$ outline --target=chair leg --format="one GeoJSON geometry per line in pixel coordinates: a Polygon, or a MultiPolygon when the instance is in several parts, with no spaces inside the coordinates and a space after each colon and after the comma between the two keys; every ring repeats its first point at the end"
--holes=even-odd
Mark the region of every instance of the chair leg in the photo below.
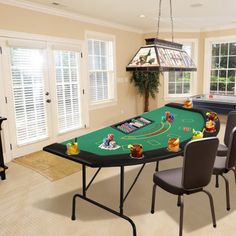
{"type": "Polygon", "coordinates": [[[229,187],[229,183],[226,177],[222,174],[221,175],[225,182],[226,194],[226,208],[229,212],[230,208],[230,202],[229,187]]]}
{"type": "Polygon", "coordinates": [[[210,203],[212,217],[213,225],[213,227],[216,227],[216,222],[215,213],[213,199],[211,194],[209,194],[211,193],[205,190],[201,190],[204,192],[208,195],[210,203]]]}
{"type": "Polygon", "coordinates": [[[183,195],[179,195],[178,198],[178,199],[180,206],[180,214],[179,229],[179,236],[182,236],[183,226],[183,220],[184,206],[184,199],[183,195]]]}
{"type": "Polygon", "coordinates": [[[219,186],[219,177],[220,176],[216,175],[216,182],[215,187],[218,188],[219,186]]]}
{"type": "Polygon", "coordinates": [[[235,182],[236,185],[236,166],[234,169],[235,182]]]}
{"type": "Polygon", "coordinates": [[[180,207],[181,203],[181,195],[178,195],[177,206],[180,207]]]}
{"type": "Polygon", "coordinates": [[[156,166],[155,170],[156,172],[159,171],[159,161],[156,162],[156,166]]]}
{"type": "Polygon", "coordinates": [[[235,185],[236,183],[236,165],[235,167],[231,169],[234,173],[235,181],[235,185]]]}
{"type": "Polygon", "coordinates": [[[155,209],[155,205],[156,191],[156,184],[153,185],[152,197],[151,212],[153,214],[155,209]]]}

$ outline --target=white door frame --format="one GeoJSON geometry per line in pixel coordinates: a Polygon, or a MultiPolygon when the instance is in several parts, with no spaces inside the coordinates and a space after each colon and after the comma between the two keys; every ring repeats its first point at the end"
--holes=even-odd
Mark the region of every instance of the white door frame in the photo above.
{"type": "Polygon", "coordinates": [[[8,126],[4,133],[4,138],[5,144],[4,146],[9,148],[5,148],[6,150],[7,162],[19,156],[26,155],[26,154],[40,150],[45,146],[50,144],[54,142],[58,142],[69,139],[73,138],[80,135],[86,131],[83,128],[85,124],[88,129],[89,118],[88,113],[88,90],[87,81],[82,79],[86,77],[86,60],[82,59],[80,61],[80,85],[82,120],[83,127],[81,129],[66,133],[62,134],[58,134],[57,129],[57,125],[55,119],[57,118],[56,113],[56,91],[53,67],[50,63],[54,62],[51,59],[49,54],[50,50],[46,50],[47,53],[46,58],[50,58],[46,68],[47,72],[44,79],[48,81],[48,85],[44,87],[49,89],[45,91],[50,91],[50,96],[47,97],[52,100],[52,103],[48,104],[48,112],[50,119],[48,122],[48,133],[49,137],[47,139],[40,141],[32,146],[27,145],[23,146],[17,150],[16,144],[14,114],[14,107],[10,107],[10,104],[14,104],[13,101],[13,95],[11,85],[11,74],[9,64],[9,48],[7,48],[6,41],[8,38],[19,39],[36,40],[48,41],[47,45],[54,43],[59,43],[79,45],[82,51],[86,49],[84,41],[62,38],[51,37],[49,36],[38,35],[0,30],[0,43],[2,43],[3,49],[3,54],[1,62],[2,60],[2,73],[0,72],[0,81],[4,79],[4,86],[1,86],[0,90],[1,94],[0,98],[1,102],[0,103],[1,107],[0,111],[4,110],[1,115],[5,115],[8,119],[8,126]],[[8,99],[8,103],[4,104],[5,97],[9,98],[8,99]],[[10,150],[10,144],[12,145],[12,150],[10,150]],[[85,94],[82,92],[85,90],[85,94]]]}
{"type": "Polygon", "coordinates": [[[3,60],[4,51],[2,45],[3,47],[3,43],[0,39],[1,54],[0,55],[0,85],[1,83],[0,90],[0,116],[5,117],[8,119],[2,123],[2,127],[1,134],[2,144],[4,160],[5,163],[10,161],[12,159],[9,141],[10,139],[10,134],[9,130],[10,124],[8,115],[7,108],[5,93],[5,82],[4,80],[5,76],[3,72],[3,60]]]}

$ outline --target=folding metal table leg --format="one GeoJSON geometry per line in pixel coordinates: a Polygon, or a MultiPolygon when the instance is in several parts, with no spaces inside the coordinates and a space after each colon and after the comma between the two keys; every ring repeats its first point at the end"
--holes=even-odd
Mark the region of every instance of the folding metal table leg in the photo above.
{"type": "Polygon", "coordinates": [[[95,205],[122,218],[126,220],[131,224],[133,232],[133,236],[137,236],[136,229],[136,227],[134,223],[130,218],[123,214],[124,193],[124,166],[121,166],[120,169],[120,212],[114,210],[106,206],[101,204],[98,202],[91,199],[86,196],[86,169],[85,165],[83,165],[82,170],[82,185],[83,183],[82,190],[83,194],[76,194],[73,196],[72,203],[72,214],[71,218],[72,220],[76,220],[76,213],[75,215],[76,207],[76,198],[78,197],[95,205]]]}

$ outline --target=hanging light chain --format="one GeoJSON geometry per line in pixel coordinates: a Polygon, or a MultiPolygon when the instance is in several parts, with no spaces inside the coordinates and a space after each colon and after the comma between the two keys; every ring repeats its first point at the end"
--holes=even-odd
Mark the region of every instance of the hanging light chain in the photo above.
{"type": "MultiPolygon", "coordinates": [[[[160,26],[161,10],[162,0],[159,0],[159,5],[158,16],[158,20],[157,29],[156,38],[160,37],[159,36],[160,26]]],[[[172,6],[172,0],[169,1],[170,5],[170,11],[171,27],[171,31],[172,43],[174,40],[174,36],[173,21],[172,6]]]]}
{"type": "Polygon", "coordinates": [[[172,35],[171,33],[172,37],[172,43],[174,40],[174,36],[173,25],[173,21],[172,8],[172,0],[170,0],[170,11],[171,25],[171,31],[172,35]]]}
{"type": "Polygon", "coordinates": [[[158,19],[157,31],[157,35],[156,38],[160,37],[159,36],[160,22],[161,12],[161,8],[162,0],[159,0],[159,6],[158,19]]]}

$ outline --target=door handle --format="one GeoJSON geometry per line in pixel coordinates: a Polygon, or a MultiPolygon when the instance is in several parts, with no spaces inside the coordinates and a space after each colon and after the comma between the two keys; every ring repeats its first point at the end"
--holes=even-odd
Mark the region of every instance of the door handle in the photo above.
{"type": "Polygon", "coordinates": [[[45,95],[48,96],[49,94],[49,92],[46,92],[45,95]]]}
{"type": "Polygon", "coordinates": [[[51,103],[51,99],[47,99],[46,101],[47,103],[51,103]]]}

